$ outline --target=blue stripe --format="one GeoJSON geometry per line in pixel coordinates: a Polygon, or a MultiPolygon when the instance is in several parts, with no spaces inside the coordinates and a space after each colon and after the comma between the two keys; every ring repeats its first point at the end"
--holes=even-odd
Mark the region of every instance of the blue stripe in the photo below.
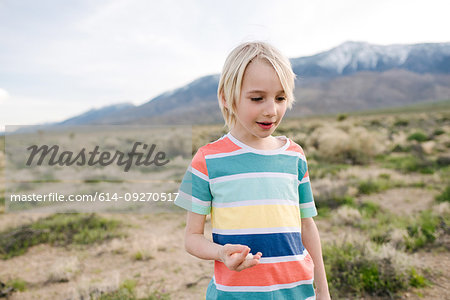
{"type": "Polygon", "coordinates": [[[282,256],[299,255],[303,254],[304,247],[302,243],[300,232],[290,232],[288,233],[253,234],[232,235],[228,235],[213,233],[213,241],[221,245],[230,244],[239,244],[246,245],[251,249],[251,253],[255,254],[260,251],[264,257],[275,257],[282,256]]]}
{"type": "Polygon", "coordinates": [[[299,184],[298,188],[299,196],[299,203],[303,204],[308,203],[314,201],[313,195],[310,182],[306,182],[306,183],[299,184]]]}
{"type": "Polygon", "coordinates": [[[204,201],[211,201],[212,197],[210,190],[209,183],[201,178],[193,174],[189,171],[186,171],[183,179],[179,189],[183,192],[190,195],[194,196],[194,197],[204,201]]]}
{"type": "Polygon", "coordinates": [[[209,283],[206,295],[206,300],[239,300],[243,299],[250,300],[263,300],[286,299],[295,299],[297,300],[306,299],[315,295],[314,289],[312,284],[305,284],[294,287],[295,288],[282,289],[270,292],[226,292],[217,290],[215,285],[213,279],[209,283]]]}
{"type": "Polygon", "coordinates": [[[253,153],[245,153],[243,154],[218,158],[205,159],[206,161],[209,173],[208,174],[210,179],[212,179],[223,176],[256,172],[275,172],[292,174],[298,176],[298,172],[297,163],[300,157],[278,154],[280,155],[261,155],[253,153]]]}
{"type": "Polygon", "coordinates": [[[307,163],[304,161],[300,159],[299,158],[298,167],[298,179],[301,180],[303,180],[302,179],[306,173],[308,169],[307,163]]]}

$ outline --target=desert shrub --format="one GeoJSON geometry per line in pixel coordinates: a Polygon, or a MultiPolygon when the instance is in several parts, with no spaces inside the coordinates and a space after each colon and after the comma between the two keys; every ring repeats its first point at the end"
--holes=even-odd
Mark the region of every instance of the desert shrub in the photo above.
{"type": "Polygon", "coordinates": [[[318,216],[321,217],[328,218],[331,212],[331,211],[344,205],[348,207],[356,207],[355,200],[353,197],[346,195],[341,196],[335,195],[331,195],[333,196],[317,196],[315,200],[316,205],[318,212],[318,216]]]}
{"type": "Polygon", "coordinates": [[[399,119],[394,122],[394,126],[399,127],[405,127],[409,125],[409,121],[407,120],[401,119],[399,119]]]}
{"type": "Polygon", "coordinates": [[[370,236],[370,240],[376,243],[381,245],[389,242],[390,240],[390,235],[389,231],[387,231],[382,227],[375,227],[374,229],[370,231],[369,236],[370,236]]]}
{"type": "Polygon", "coordinates": [[[379,127],[377,126],[382,126],[382,122],[381,121],[377,119],[374,119],[370,121],[370,126],[379,127]]]}
{"type": "Polygon", "coordinates": [[[408,145],[404,145],[396,144],[392,149],[391,151],[394,152],[409,152],[411,151],[411,147],[408,145]]]}
{"type": "Polygon", "coordinates": [[[139,261],[146,261],[154,258],[148,251],[144,250],[139,250],[135,252],[132,257],[133,257],[134,260],[139,261]]]}
{"type": "Polygon", "coordinates": [[[444,155],[443,156],[439,156],[436,161],[437,165],[440,167],[445,167],[450,165],[450,156],[444,155]]]}
{"type": "MultiPolygon", "coordinates": [[[[124,281],[116,291],[111,292],[99,295],[98,300],[170,300],[170,295],[167,293],[159,291],[153,291],[147,296],[143,298],[137,298],[135,290],[137,284],[138,283],[134,280],[129,279],[124,281]]],[[[91,299],[92,297],[94,295],[91,295],[91,299]]]]}
{"type": "Polygon", "coordinates": [[[411,141],[414,140],[418,142],[423,142],[428,140],[428,138],[426,134],[422,132],[418,131],[417,131],[408,136],[407,140],[411,141]]]}
{"type": "Polygon", "coordinates": [[[391,177],[391,175],[387,173],[380,173],[378,176],[378,178],[385,180],[389,180],[391,177]]]}
{"type": "Polygon", "coordinates": [[[443,129],[439,128],[437,130],[436,128],[433,132],[433,136],[438,136],[444,134],[445,132],[443,129]]]}
{"type": "Polygon", "coordinates": [[[308,170],[310,179],[312,180],[317,179],[323,178],[327,176],[334,176],[336,175],[341,171],[346,169],[350,166],[343,164],[322,163],[318,162],[320,163],[309,163],[308,170]]]}
{"type": "Polygon", "coordinates": [[[368,194],[377,193],[388,189],[392,186],[389,180],[381,178],[379,179],[371,179],[363,181],[360,181],[358,185],[358,192],[361,194],[368,194]]]}
{"type": "Polygon", "coordinates": [[[369,201],[365,201],[360,204],[359,209],[362,215],[368,217],[375,217],[381,210],[381,208],[379,204],[369,201]]]}
{"type": "Polygon", "coordinates": [[[348,117],[348,115],[346,114],[339,114],[337,117],[337,121],[343,121],[347,119],[348,117]]]}
{"type": "Polygon", "coordinates": [[[343,195],[343,196],[335,194],[330,194],[332,195],[318,195],[315,197],[315,201],[318,207],[326,207],[330,209],[335,209],[343,205],[351,206],[355,206],[355,201],[353,197],[347,195],[343,195]]]}
{"type": "Polygon", "coordinates": [[[380,151],[376,135],[370,133],[363,127],[350,127],[347,132],[345,130],[333,127],[319,127],[311,135],[312,144],[317,149],[315,153],[318,160],[332,163],[357,164],[366,164],[380,151]]]}
{"type": "Polygon", "coordinates": [[[417,287],[426,282],[426,279],[418,273],[406,255],[387,245],[378,248],[369,243],[363,244],[345,242],[341,244],[325,244],[323,251],[324,261],[329,283],[332,298],[337,299],[341,297],[359,297],[366,294],[380,296],[394,296],[397,292],[408,289],[411,286],[417,287]]]}
{"type": "Polygon", "coordinates": [[[81,265],[77,257],[74,256],[70,257],[59,258],[53,262],[49,270],[46,283],[67,282],[71,280],[79,273],[81,269],[81,265]]]}
{"type": "Polygon", "coordinates": [[[442,212],[428,210],[424,211],[417,215],[407,216],[398,216],[381,209],[377,204],[369,202],[365,202],[358,207],[362,216],[362,220],[358,227],[369,236],[371,241],[381,245],[388,243],[397,249],[406,250],[409,252],[414,252],[423,248],[434,248],[442,246],[448,247],[448,242],[446,242],[450,233],[450,214],[448,210],[442,209],[442,212]]]}
{"type": "Polygon", "coordinates": [[[41,219],[33,223],[16,228],[10,229],[0,233],[0,258],[5,259],[25,253],[29,247],[43,243],[48,243],[57,245],[80,244],[89,244],[120,236],[116,230],[119,226],[120,222],[116,220],[112,220],[100,217],[94,214],[55,214],[45,218],[41,219]]]}
{"type": "Polygon", "coordinates": [[[428,210],[422,212],[418,218],[416,217],[411,219],[410,223],[407,227],[408,236],[405,239],[405,245],[407,250],[412,251],[417,251],[417,250],[433,244],[440,234],[439,229],[443,229],[448,231],[449,221],[442,217],[434,214],[428,210]]]}
{"type": "Polygon", "coordinates": [[[443,192],[439,195],[435,197],[436,201],[441,202],[450,202],[450,185],[447,185],[447,186],[443,192]]]}
{"type": "Polygon", "coordinates": [[[361,220],[361,216],[360,212],[356,208],[345,205],[338,208],[334,214],[333,212],[332,222],[335,224],[349,225],[352,226],[357,225],[361,220]]]}
{"type": "Polygon", "coordinates": [[[10,280],[6,282],[6,286],[12,287],[14,291],[20,291],[22,292],[26,290],[28,285],[27,282],[20,278],[17,278],[10,280]]]}
{"type": "Polygon", "coordinates": [[[425,174],[430,174],[434,173],[435,167],[433,163],[417,156],[411,155],[406,155],[404,156],[378,156],[378,160],[382,162],[384,167],[389,168],[395,169],[405,173],[412,172],[419,172],[425,174]]]}

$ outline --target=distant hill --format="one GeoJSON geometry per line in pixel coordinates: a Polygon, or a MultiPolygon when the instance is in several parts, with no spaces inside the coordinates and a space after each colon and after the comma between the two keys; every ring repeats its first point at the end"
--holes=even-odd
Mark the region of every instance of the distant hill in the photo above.
{"type": "Polygon", "coordinates": [[[102,118],[106,118],[110,115],[135,107],[135,105],[128,103],[118,103],[120,104],[111,105],[97,109],[92,109],[84,113],[68,119],[58,123],[58,125],[74,125],[89,124],[97,121],[102,118]]]}
{"type": "MultiPolygon", "coordinates": [[[[374,45],[363,42],[346,42],[330,50],[312,56],[290,59],[297,77],[295,94],[297,102],[292,111],[287,112],[290,117],[393,107],[422,102],[450,99],[450,43],[419,44],[411,45],[374,45]]],[[[62,122],[73,124],[194,124],[222,122],[216,94],[219,75],[210,75],[198,79],[187,85],[160,95],[139,106],[127,105],[113,106],[91,111],[62,122]]]]}

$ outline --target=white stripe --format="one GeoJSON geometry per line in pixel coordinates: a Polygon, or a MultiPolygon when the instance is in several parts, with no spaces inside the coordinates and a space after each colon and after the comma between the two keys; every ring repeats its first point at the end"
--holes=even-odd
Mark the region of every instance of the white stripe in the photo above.
{"type": "Polygon", "coordinates": [[[306,300],[314,300],[317,298],[314,296],[312,296],[305,299],[306,300]]]}
{"type": "Polygon", "coordinates": [[[216,283],[215,277],[213,277],[217,290],[227,291],[232,292],[267,292],[274,291],[287,288],[292,288],[305,284],[312,284],[314,280],[305,280],[292,283],[284,284],[279,284],[268,286],[227,286],[219,284],[216,283]]]}
{"type": "Polygon", "coordinates": [[[204,180],[209,182],[210,181],[208,176],[207,176],[201,172],[197,170],[191,166],[189,166],[188,169],[190,172],[198,177],[199,177],[204,180]]]}
{"type": "Polygon", "coordinates": [[[206,155],[205,158],[206,159],[222,158],[223,157],[233,156],[245,153],[248,153],[248,151],[244,149],[239,149],[234,151],[226,153],[222,153],[206,155]]]}
{"type": "Polygon", "coordinates": [[[301,228],[300,227],[281,227],[265,228],[261,228],[239,229],[221,229],[213,228],[212,232],[218,234],[226,235],[243,234],[260,234],[281,233],[300,233],[301,228]]]}
{"type": "Polygon", "coordinates": [[[309,176],[304,178],[300,181],[299,179],[298,183],[299,185],[305,183],[310,182],[309,176]]]}
{"type": "Polygon", "coordinates": [[[238,140],[229,132],[227,136],[232,142],[238,146],[251,152],[263,155],[270,155],[279,154],[283,152],[288,148],[290,144],[290,140],[285,136],[278,136],[274,138],[281,138],[287,142],[281,147],[277,149],[269,150],[262,150],[254,148],[251,147],[243,143],[238,140]]]}
{"type": "Polygon", "coordinates": [[[192,202],[202,206],[209,207],[210,207],[211,202],[209,201],[204,201],[197,198],[193,196],[179,190],[179,196],[180,196],[186,200],[188,201],[192,201],[192,202]]]}
{"type": "Polygon", "coordinates": [[[284,154],[292,156],[296,156],[300,158],[301,159],[306,162],[306,157],[302,154],[298,152],[292,151],[286,151],[282,154],[284,154]]]}
{"type": "MultiPolygon", "coordinates": [[[[205,158],[206,159],[222,158],[225,157],[234,156],[246,153],[253,153],[247,149],[242,148],[237,150],[225,153],[221,153],[206,155],[205,158]]],[[[298,157],[304,161],[306,162],[306,159],[304,155],[298,152],[292,151],[285,151],[281,154],[285,155],[298,157]]]]}
{"type": "Polygon", "coordinates": [[[252,173],[248,173],[229,175],[219,177],[212,179],[210,179],[210,183],[213,184],[213,183],[229,181],[245,178],[261,178],[263,177],[268,178],[266,177],[273,178],[283,178],[296,179],[297,181],[297,176],[294,174],[283,173],[271,172],[254,172],[252,173]]]}
{"type": "Polygon", "coordinates": [[[306,208],[315,207],[315,206],[314,202],[308,202],[310,203],[306,203],[300,204],[300,208],[306,208]]]}
{"type": "Polygon", "coordinates": [[[299,206],[299,203],[291,200],[279,199],[264,199],[262,200],[253,200],[237,201],[233,202],[219,203],[213,202],[213,207],[238,207],[244,206],[265,205],[288,205],[299,206]]]}
{"type": "Polygon", "coordinates": [[[303,253],[304,254],[298,255],[285,256],[275,257],[261,257],[259,261],[263,264],[272,263],[286,262],[297,261],[303,261],[307,254],[306,249],[305,249],[303,253]]]}

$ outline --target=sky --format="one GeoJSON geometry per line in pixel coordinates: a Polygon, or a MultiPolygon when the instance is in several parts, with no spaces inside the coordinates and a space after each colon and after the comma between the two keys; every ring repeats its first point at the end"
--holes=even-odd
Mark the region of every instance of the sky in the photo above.
{"type": "Polygon", "coordinates": [[[160,1],[138,0],[78,0],[70,1],[48,0],[0,0],[0,131],[7,125],[29,125],[63,120],[91,109],[124,102],[130,102],[139,105],[162,93],[182,86],[202,76],[219,73],[229,52],[240,43],[250,40],[262,40],[273,44],[289,57],[309,56],[332,48],[346,41],[361,41],[383,45],[450,41],[449,21],[450,1],[442,0],[282,0],[278,1],[258,0],[238,0],[216,1],[212,0],[160,1]]]}

